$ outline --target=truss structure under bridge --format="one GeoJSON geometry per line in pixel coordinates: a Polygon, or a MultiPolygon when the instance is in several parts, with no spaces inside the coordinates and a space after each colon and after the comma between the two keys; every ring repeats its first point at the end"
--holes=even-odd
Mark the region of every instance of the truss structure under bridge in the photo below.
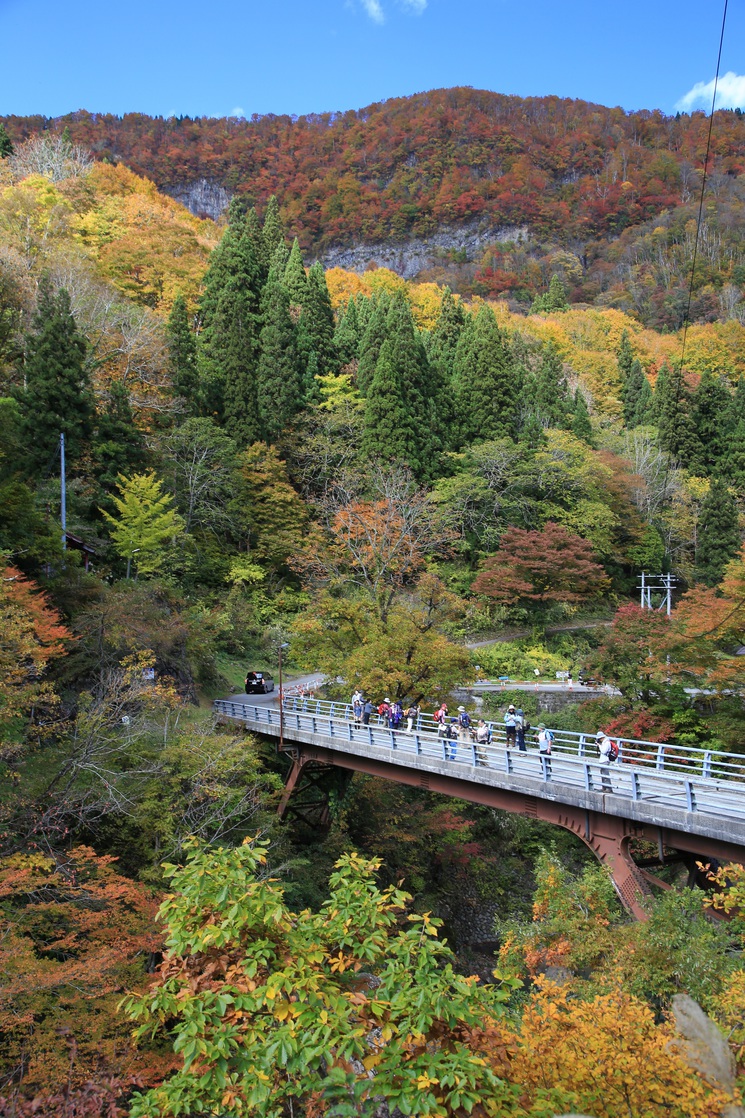
{"type": "Polygon", "coordinates": [[[312,771],[324,766],[362,772],[559,825],[578,835],[604,864],[608,865],[621,900],[636,917],[645,919],[645,900],[657,879],[633,859],[628,845],[635,839],[649,840],[658,848],[660,865],[676,856],[694,868],[697,861],[745,862],[745,757],[642,741],[622,740],[619,762],[602,765],[588,736],[557,731],[551,757],[540,754],[529,734],[525,751],[507,747],[503,726],[493,724],[490,744],[478,744],[469,737],[456,742],[438,736],[435,723],[423,716],[411,730],[386,728],[375,715],[368,726],[356,721],[349,705],[288,697],[283,708],[220,699],[213,704],[218,718],[239,723],[244,729],[279,739],[281,725],[284,748],[293,759],[279,813],[284,814],[296,789],[308,786],[312,771]]]}

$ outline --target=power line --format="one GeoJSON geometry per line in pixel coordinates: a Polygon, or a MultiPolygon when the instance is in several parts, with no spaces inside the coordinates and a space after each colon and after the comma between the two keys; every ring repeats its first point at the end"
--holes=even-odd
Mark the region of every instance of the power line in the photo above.
{"type": "Polygon", "coordinates": [[[689,324],[698,248],[709,159],[712,137],[715,108],[723,45],[728,8],[728,0],[725,0],[721,28],[709,124],[697,220],[692,264],[684,326],[684,330],[680,357],[679,370],[682,374],[683,364],[689,324]]]}

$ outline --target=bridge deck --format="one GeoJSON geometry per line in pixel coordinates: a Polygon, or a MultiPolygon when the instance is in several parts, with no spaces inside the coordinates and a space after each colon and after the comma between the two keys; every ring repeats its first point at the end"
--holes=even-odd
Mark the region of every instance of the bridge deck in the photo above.
{"type": "MultiPolygon", "coordinates": [[[[705,775],[700,766],[680,769],[680,757],[671,769],[625,759],[623,763],[601,765],[599,759],[557,749],[548,759],[532,747],[523,752],[506,746],[503,735],[496,734],[490,745],[443,739],[430,730],[390,730],[381,725],[362,726],[343,716],[346,707],[314,700],[309,703],[296,699],[286,701],[283,717],[283,736],[288,745],[316,746],[345,768],[366,767],[360,762],[378,761],[389,767],[419,770],[425,787],[427,772],[472,785],[475,794],[479,785],[564,804],[686,834],[697,835],[745,847],[745,785],[738,779],[705,775]]],[[[280,731],[280,711],[265,705],[219,700],[213,704],[218,715],[240,722],[247,729],[277,737],[280,731]]]]}

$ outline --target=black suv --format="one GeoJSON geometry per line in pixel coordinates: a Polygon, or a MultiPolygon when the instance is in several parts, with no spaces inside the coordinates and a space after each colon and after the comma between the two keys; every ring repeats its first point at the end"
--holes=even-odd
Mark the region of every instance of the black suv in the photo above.
{"type": "Polygon", "coordinates": [[[261,672],[253,671],[248,671],[245,682],[245,690],[247,694],[256,693],[268,693],[274,691],[274,681],[272,677],[261,672]]]}

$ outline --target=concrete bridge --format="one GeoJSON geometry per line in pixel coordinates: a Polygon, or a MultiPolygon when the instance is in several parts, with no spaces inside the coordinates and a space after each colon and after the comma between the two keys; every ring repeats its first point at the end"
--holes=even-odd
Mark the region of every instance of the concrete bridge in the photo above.
{"type": "Polygon", "coordinates": [[[214,709],[220,720],[235,722],[250,731],[274,737],[292,762],[279,812],[285,814],[293,796],[313,788],[328,768],[364,773],[549,822],[574,832],[609,869],[624,906],[639,919],[646,918],[645,901],[655,884],[667,888],[650,870],[673,861],[686,863],[693,882],[699,862],[745,862],[745,756],[621,738],[619,761],[601,765],[591,736],[557,731],[551,756],[539,755],[534,738],[523,752],[507,746],[503,725],[493,725],[491,744],[479,745],[469,739],[455,742],[439,737],[432,718],[420,717],[412,732],[388,729],[373,716],[374,725],[359,725],[347,704],[287,696],[282,707],[244,697],[215,701],[214,709]],[[634,840],[646,840],[648,856],[636,861],[629,847],[634,840]]]}

